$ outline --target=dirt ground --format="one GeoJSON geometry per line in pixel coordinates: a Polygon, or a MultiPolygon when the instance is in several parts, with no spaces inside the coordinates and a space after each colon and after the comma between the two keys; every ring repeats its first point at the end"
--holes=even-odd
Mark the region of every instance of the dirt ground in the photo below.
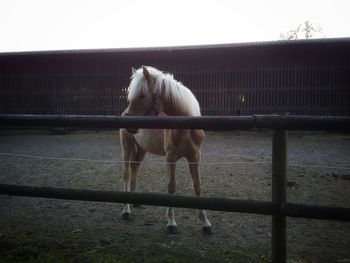
{"type": "MultiPolygon", "coordinates": [[[[37,255],[44,251],[47,257],[40,258],[46,262],[208,262],[268,262],[270,257],[271,229],[271,217],[246,214],[208,211],[208,216],[213,226],[213,234],[209,236],[202,235],[195,211],[188,209],[176,209],[176,217],[179,228],[178,234],[172,235],[166,233],[165,207],[143,206],[132,210],[133,216],[131,221],[123,221],[121,217],[122,204],[113,204],[20,197],[0,196],[0,261],[14,262],[40,259],[37,255]]],[[[108,161],[121,161],[121,152],[118,132],[73,131],[66,134],[54,134],[48,131],[25,131],[1,130],[0,135],[0,183],[105,190],[123,190],[122,163],[108,161]],[[29,155],[54,158],[33,158],[29,155]],[[8,154],[23,154],[18,156],[8,154]]],[[[205,197],[224,197],[240,199],[271,200],[271,132],[207,132],[202,154],[201,174],[205,197]]],[[[329,205],[350,207],[350,168],[350,139],[350,134],[311,133],[307,132],[289,132],[288,137],[288,157],[287,198],[289,202],[329,205]]],[[[287,218],[287,245],[289,262],[350,262],[350,223],[333,221],[287,218]]],[[[140,192],[166,192],[167,180],[166,165],[157,163],[165,159],[148,154],[142,167],[138,182],[140,192]]],[[[177,194],[192,195],[192,184],[185,161],[180,159],[177,169],[177,194]]]]}

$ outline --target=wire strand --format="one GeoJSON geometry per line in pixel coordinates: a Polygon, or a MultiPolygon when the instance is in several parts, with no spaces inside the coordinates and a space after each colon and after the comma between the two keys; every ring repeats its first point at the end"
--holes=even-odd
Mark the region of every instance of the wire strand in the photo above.
{"type": "MultiPolygon", "coordinates": [[[[174,164],[170,162],[160,161],[127,161],[109,160],[91,159],[83,158],[79,158],[57,157],[51,157],[36,155],[23,154],[11,153],[6,153],[0,152],[0,155],[6,156],[21,157],[25,158],[42,159],[51,160],[72,161],[84,161],[88,162],[107,163],[127,163],[158,164],[174,164]]],[[[202,162],[187,162],[190,164],[200,164],[217,165],[221,165],[242,164],[271,164],[271,162],[204,162],[200,161],[202,162]]]]}

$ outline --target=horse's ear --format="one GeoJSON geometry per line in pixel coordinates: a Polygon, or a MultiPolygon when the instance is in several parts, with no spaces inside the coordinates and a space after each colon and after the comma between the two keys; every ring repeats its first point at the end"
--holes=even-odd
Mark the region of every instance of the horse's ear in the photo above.
{"type": "Polygon", "coordinates": [[[136,71],[137,70],[133,67],[131,67],[132,74],[134,75],[136,71]]]}
{"type": "Polygon", "coordinates": [[[148,83],[152,82],[151,81],[151,77],[149,72],[145,66],[142,67],[143,71],[143,74],[148,83]]]}

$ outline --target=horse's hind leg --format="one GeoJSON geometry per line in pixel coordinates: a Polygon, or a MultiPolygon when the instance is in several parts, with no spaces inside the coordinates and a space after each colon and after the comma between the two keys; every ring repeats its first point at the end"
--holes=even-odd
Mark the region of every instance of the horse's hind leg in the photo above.
{"type": "MultiPolygon", "coordinates": [[[[193,186],[196,196],[202,196],[201,183],[199,172],[199,170],[200,152],[197,152],[197,153],[189,158],[187,158],[189,163],[189,167],[191,175],[193,182],[193,186]]],[[[202,224],[202,229],[205,234],[210,234],[211,232],[211,228],[212,226],[207,217],[206,212],[205,210],[198,210],[198,216],[202,224]]]]}
{"type": "MultiPolygon", "coordinates": [[[[131,158],[132,162],[130,162],[131,174],[131,183],[130,188],[131,192],[133,192],[137,190],[137,176],[140,169],[141,165],[146,153],[145,151],[136,145],[135,150],[136,151],[133,151],[131,158]]],[[[136,206],[138,205],[133,205],[136,206]]]]}

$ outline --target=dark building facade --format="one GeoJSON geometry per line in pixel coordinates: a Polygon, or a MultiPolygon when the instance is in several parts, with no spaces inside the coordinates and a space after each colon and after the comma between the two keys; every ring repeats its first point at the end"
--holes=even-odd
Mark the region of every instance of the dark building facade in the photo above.
{"type": "Polygon", "coordinates": [[[265,114],[333,115],[350,116],[350,38],[338,39],[269,42],[260,43],[158,48],[96,50],[8,53],[0,53],[0,113],[55,114],[84,114],[119,115],[126,107],[126,88],[130,82],[131,67],[139,67],[143,65],[149,65],[174,74],[175,78],[191,89],[198,99],[201,106],[203,115],[242,115],[265,114]]]}

